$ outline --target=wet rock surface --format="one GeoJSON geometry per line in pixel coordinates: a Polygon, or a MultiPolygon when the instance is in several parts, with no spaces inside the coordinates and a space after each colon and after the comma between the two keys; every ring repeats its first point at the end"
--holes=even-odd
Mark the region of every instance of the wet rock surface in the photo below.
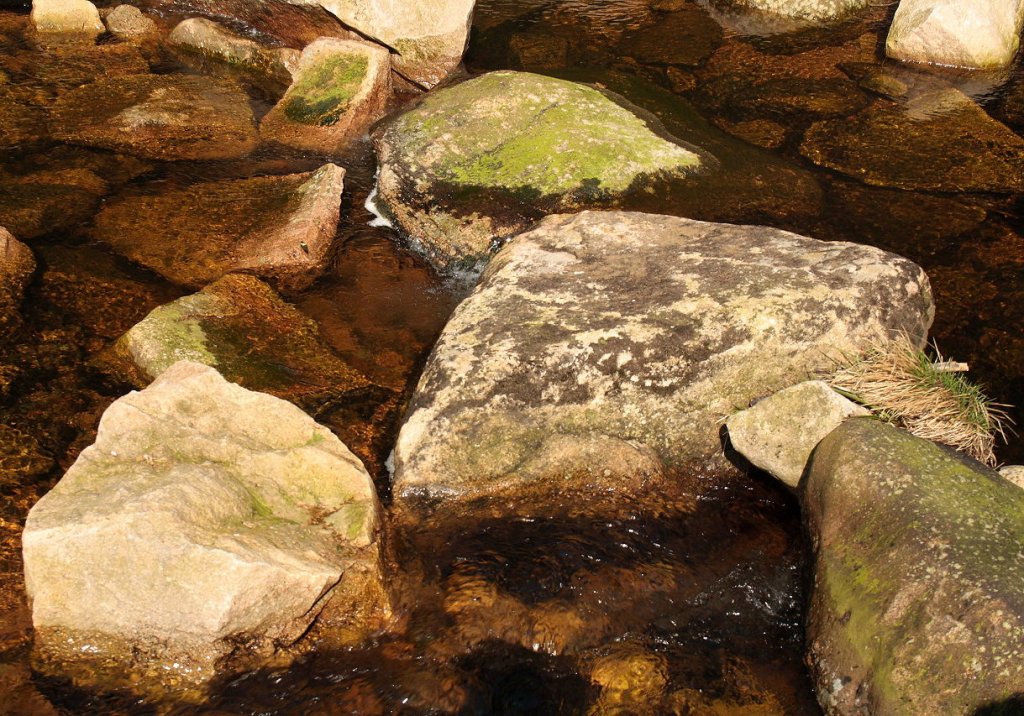
{"type": "Polygon", "coordinates": [[[372,385],[368,379],[337,358],[322,340],[315,323],[284,301],[266,284],[252,276],[233,274],[224,277],[198,293],[157,308],[118,340],[107,359],[112,367],[140,387],[147,385],[180,359],[212,366],[228,380],[249,389],[275,395],[312,410],[372,385]]]}
{"type": "Polygon", "coordinates": [[[220,62],[254,75],[267,82],[286,87],[291,81],[291,70],[298,55],[298,51],[288,48],[272,48],[232,32],[221,25],[206,18],[190,18],[178,24],[168,37],[168,42],[186,56],[192,54],[220,62]]]}
{"type": "Polygon", "coordinates": [[[188,159],[197,160],[226,159],[244,156],[255,148],[257,141],[256,127],[246,96],[232,83],[197,77],[162,75],[140,75],[120,78],[103,79],[76,89],[61,97],[51,110],[50,122],[54,138],[72,143],[130,153],[149,159],[176,160],[188,159]]]}
{"type": "Polygon", "coordinates": [[[592,87],[526,73],[494,72],[436,92],[374,133],[374,141],[381,167],[378,182],[382,206],[406,233],[421,244],[430,261],[443,269],[472,265],[486,257],[493,243],[523,229],[545,213],[604,203],[650,184],[661,177],[691,174],[714,160],[652,132],[653,119],[644,120],[612,98],[592,87]]]}
{"type": "Polygon", "coordinates": [[[204,183],[169,191],[161,184],[139,194],[126,194],[108,202],[96,218],[95,237],[118,252],[184,286],[199,287],[232,271],[252,273],[264,278],[279,289],[308,287],[326,267],[337,230],[345,171],[329,163],[315,172],[204,183]]]}
{"type": "Polygon", "coordinates": [[[61,231],[80,223],[93,214],[109,187],[105,181],[88,169],[67,169],[63,170],[36,172],[25,175],[5,175],[0,172],[0,221],[18,236],[29,240],[42,235],[61,231]]]}
{"type": "Polygon", "coordinates": [[[900,329],[922,341],[934,314],[927,279],[919,266],[865,246],[821,242],[772,229],[717,225],[664,216],[610,212],[585,212],[574,217],[554,215],[512,241],[492,261],[474,294],[459,306],[432,353],[409,408],[395,451],[395,495],[402,501],[442,501],[492,497],[524,501],[529,497],[573,494],[578,498],[653,494],[665,468],[722,463],[718,421],[729,413],[830,365],[829,354],[854,353],[872,339],[900,329]]]}
{"type": "Polygon", "coordinates": [[[1024,492],[998,474],[935,445],[868,418],[854,418],[829,435],[815,453],[806,484],[804,504],[816,551],[815,583],[808,626],[810,659],[820,701],[827,713],[962,714],[1005,703],[1010,709],[1024,677],[1024,604],[1020,588],[1024,573],[1020,544],[1024,543],[1024,492]]]}
{"type": "Polygon", "coordinates": [[[5,228],[0,227],[0,327],[7,328],[20,320],[17,315],[25,289],[36,268],[35,259],[30,249],[18,240],[5,228]]]}
{"type": "MultiPolygon", "coordinates": [[[[84,661],[124,658],[134,651],[162,663],[167,672],[186,680],[205,681],[212,677],[217,660],[244,644],[256,654],[293,643],[333,598],[342,603],[329,608],[359,616],[387,610],[382,602],[367,608],[356,601],[380,575],[375,546],[379,507],[371,480],[360,463],[333,434],[288,403],[229,384],[210,367],[181,361],[143,392],[129,394],[106,410],[95,444],[85,450],[60,483],[30,511],[23,538],[27,589],[32,603],[37,648],[45,661],[83,661],[78,644],[89,644],[84,661]]],[[[380,624],[357,619],[353,626],[368,634],[380,624]]]]}

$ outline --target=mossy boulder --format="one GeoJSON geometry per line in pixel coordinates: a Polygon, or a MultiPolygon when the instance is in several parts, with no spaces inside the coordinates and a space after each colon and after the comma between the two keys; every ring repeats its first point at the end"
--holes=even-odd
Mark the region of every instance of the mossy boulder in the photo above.
{"type": "Polygon", "coordinates": [[[978,714],[1020,698],[1024,683],[1024,492],[997,473],[951,451],[870,418],[852,418],[827,436],[817,447],[806,482],[803,502],[815,549],[815,580],[808,625],[809,655],[819,700],[828,714],[978,714]]]}
{"type": "Polygon", "coordinates": [[[360,462],[332,433],[288,402],[230,384],[211,367],[185,361],[172,366],[146,390],[121,397],[103,414],[95,443],[85,450],[52,491],[30,510],[23,537],[26,587],[31,602],[38,667],[65,672],[80,684],[102,680],[104,671],[135,675],[131,687],[146,691],[154,681],[186,684],[211,680],[229,655],[244,657],[237,667],[294,644],[325,609],[352,617],[347,627],[365,637],[378,630],[388,611],[377,544],[379,508],[373,484],[360,462]]]}
{"type": "Polygon", "coordinates": [[[55,139],[81,145],[112,150],[158,160],[205,160],[238,158],[251,152],[258,142],[255,121],[246,95],[234,83],[209,77],[181,75],[135,75],[126,77],[103,78],[64,94],[53,106],[50,116],[50,129],[55,139]]]}
{"type": "Polygon", "coordinates": [[[324,342],[315,323],[279,297],[269,286],[252,276],[231,273],[201,291],[155,309],[117,341],[107,356],[107,363],[140,387],[147,385],[180,359],[213,366],[227,379],[249,389],[271,394],[309,408],[316,408],[372,385],[368,379],[339,359],[324,342]]]}
{"type": "Polygon", "coordinates": [[[18,322],[17,313],[21,303],[24,291],[36,268],[35,259],[30,249],[19,241],[4,228],[0,226],[0,328],[6,328],[18,322]]]}
{"type": "Polygon", "coordinates": [[[169,191],[162,182],[109,200],[96,218],[94,236],[126,257],[153,270],[181,285],[198,288],[231,272],[247,272],[262,277],[279,289],[300,289],[309,286],[326,267],[337,230],[345,170],[329,163],[314,172],[202,183],[169,191]]]}
{"type": "Polygon", "coordinates": [[[392,92],[389,52],[381,46],[363,42],[325,38],[309,45],[303,50],[293,82],[281,100],[262,120],[260,130],[262,138],[292,147],[327,154],[337,153],[383,115],[392,92]]]}
{"type": "Polygon", "coordinates": [[[645,120],[624,105],[626,101],[594,87],[528,73],[503,71],[491,73],[430,94],[418,106],[387,123],[373,136],[380,163],[378,189],[383,208],[411,238],[419,242],[434,264],[442,268],[470,265],[487,257],[493,244],[525,228],[545,214],[604,204],[653,184],[658,178],[685,175],[699,170],[708,157],[660,135],[658,122],[652,117],[645,120]]]}
{"type": "Polygon", "coordinates": [[[394,495],[399,502],[481,500],[513,507],[528,497],[564,504],[630,494],[642,500],[657,496],[662,471],[725,476],[729,468],[721,449],[721,419],[750,402],[831,368],[842,353],[855,354],[888,332],[904,330],[922,343],[934,311],[925,273],[910,261],[870,247],[811,239],[771,228],[714,224],[667,216],[620,212],[585,212],[574,216],[552,215],[505,246],[490,263],[474,293],[459,305],[431,354],[409,407],[395,450],[394,495]]]}

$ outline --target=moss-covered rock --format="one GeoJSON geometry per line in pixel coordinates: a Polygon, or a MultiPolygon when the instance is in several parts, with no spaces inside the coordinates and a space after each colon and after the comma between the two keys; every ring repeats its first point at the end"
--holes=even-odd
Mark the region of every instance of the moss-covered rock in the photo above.
{"type": "Polygon", "coordinates": [[[263,277],[279,289],[301,289],[312,283],[327,265],[337,229],[345,171],[331,163],[314,172],[202,183],[182,189],[169,190],[161,183],[108,201],[96,218],[95,236],[118,252],[181,285],[198,288],[232,271],[248,272],[263,277]]]}
{"type": "Polygon", "coordinates": [[[394,493],[397,501],[482,499],[496,506],[522,504],[528,497],[557,503],[633,495],[639,500],[657,495],[661,468],[726,470],[720,439],[721,419],[752,401],[829,368],[841,352],[856,353],[890,331],[906,330],[922,343],[934,311],[924,271],[905,259],[861,245],[823,242],[769,228],[704,223],[673,217],[621,212],[584,212],[576,216],[550,216],[503,248],[491,262],[475,292],[457,308],[429,358],[402,427],[395,452],[394,493]]]}
{"type": "Polygon", "coordinates": [[[227,379],[249,389],[267,393],[313,408],[370,386],[370,381],[338,358],[324,343],[314,322],[286,303],[268,286],[252,276],[231,273],[201,291],[155,309],[117,341],[106,359],[123,375],[141,387],[147,385],[180,359],[213,366],[227,379]]]}
{"type": "Polygon", "coordinates": [[[815,584],[809,620],[810,660],[820,702],[829,714],[966,714],[1020,695],[1024,679],[1024,491],[984,466],[871,418],[853,418],[822,440],[813,458],[805,486],[804,506],[815,546],[815,584]]]}
{"type": "Polygon", "coordinates": [[[137,75],[126,77],[104,78],[64,94],[51,110],[50,127],[54,138],[75,144],[114,150],[154,159],[169,160],[189,159],[200,160],[237,158],[248,154],[257,144],[255,121],[247,98],[233,83],[209,77],[178,75],[137,75]]]}
{"type": "Polygon", "coordinates": [[[470,264],[486,257],[494,242],[514,234],[545,214],[609,202],[664,176],[680,176],[697,171],[707,158],[652,131],[655,119],[645,121],[623,105],[626,101],[592,87],[528,73],[494,72],[433,93],[413,109],[401,115],[376,132],[374,139],[381,165],[378,188],[385,209],[411,237],[420,242],[433,262],[442,268],[470,264]]]}
{"type": "Polygon", "coordinates": [[[386,49],[369,43],[325,38],[312,43],[303,50],[293,82],[281,100],[261,121],[261,137],[289,146],[328,154],[337,153],[384,114],[392,88],[389,54],[386,49]]]}

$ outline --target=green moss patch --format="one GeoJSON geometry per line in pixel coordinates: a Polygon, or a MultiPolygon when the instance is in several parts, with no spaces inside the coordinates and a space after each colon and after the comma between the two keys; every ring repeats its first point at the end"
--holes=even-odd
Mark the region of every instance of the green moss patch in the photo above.
{"type": "Polygon", "coordinates": [[[358,92],[367,74],[368,60],[364,55],[337,55],[329,57],[304,72],[289,92],[284,102],[284,113],[288,119],[303,124],[317,126],[330,126],[336,123],[345,112],[358,92]]]}

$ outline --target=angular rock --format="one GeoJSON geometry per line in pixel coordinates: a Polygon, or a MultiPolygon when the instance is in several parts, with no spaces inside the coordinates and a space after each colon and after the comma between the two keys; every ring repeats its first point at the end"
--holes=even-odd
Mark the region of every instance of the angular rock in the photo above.
{"type": "Polygon", "coordinates": [[[345,25],[393,50],[392,64],[396,71],[408,79],[426,88],[432,87],[446,78],[460,63],[467,43],[475,0],[334,0],[291,0],[297,4],[320,5],[340,19],[345,25]]]}
{"type": "Polygon", "coordinates": [[[35,259],[30,249],[18,240],[4,228],[0,226],[0,328],[5,328],[16,321],[15,314],[20,306],[24,291],[36,267],[35,259]]]}
{"type": "Polygon", "coordinates": [[[1024,492],[991,470],[926,441],[870,418],[853,418],[823,439],[814,456],[805,485],[804,507],[815,547],[815,582],[809,618],[809,656],[819,700],[828,714],[976,714],[1019,695],[1024,679],[1024,552],[1024,492]]]}
{"type": "Polygon", "coordinates": [[[814,448],[824,437],[849,417],[870,415],[869,411],[838,394],[825,381],[807,381],[785,389],[760,401],[752,407],[731,415],[726,422],[731,445],[752,464],[766,471],[790,487],[797,487],[814,448]]]}
{"type": "Polygon", "coordinates": [[[1005,67],[1011,64],[1019,46],[1019,37],[1024,25],[1024,0],[901,0],[892,21],[886,43],[886,53],[889,57],[903,61],[969,68],[1005,67]]]}
{"type": "Polygon", "coordinates": [[[922,342],[934,312],[927,278],[919,267],[897,256],[855,244],[821,242],[771,228],[713,224],[672,217],[620,212],[585,212],[575,216],[550,216],[503,248],[491,262],[475,292],[458,307],[429,358],[400,433],[395,453],[395,499],[467,499],[497,495],[595,496],[604,491],[645,494],[644,480],[663,463],[669,468],[727,470],[719,437],[720,419],[755,399],[832,367],[830,356],[857,352],[875,337],[903,329],[922,342]]]}
{"type": "Polygon", "coordinates": [[[734,7],[762,12],[766,14],[818,23],[832,21],[840,19],[869,5],[868,0],[726,0],[725,5],[734,7]]]}
{"type": "Polygon", "coordinates": [[[147,158],[165,160],[204,160],[237,158],[248,154],[258,144],[255,123],[247,97],[232,83],[208,77],[177,75],[141,75],[126,77],[102,79],[72,91],[61,97],[52,109],[50,125],[54,138],[71,143],[129,153],[147,158]]]}
{"type": "MultiPolygon", "coordinates": [[[[121,397],[103,414],[95,444],[87,448],[59,482],[29,513],[23,537],[26,585],[32,607],[37,649],[48,663],[65,663],[72,674],[77,664],[120,658],[122,671],[140,667],[185,682],[210,680],[218,660],[236,650],[262,655],[296,641],[328,604],[358,615],[368,584],[382,581],[376,539],[379,508],[372,481],[360,463],[332,433],[287,402],[230,384],[207,366],[183,361],[170,368],[146,390],[121,397]]],[[[364,636],[380,627],[370,619],[349,625],[364,636]]],[[[383,600],[368,611],[387,610],[383,600]]]]}
{"type": "Polygon", "coordinates": [[[186,53],[194,54],[230,65],[247,73],[263,77],[277,84],[286,86],[291,82],[293,65],[299,52],[290,48],[271,48],[247,38],[237,35],[221,25],[206,18],[191,18],[183,21],[176,26],[168,37],[169,44],[186,53]]]}
{"type": "Polygon", "coordinates": [[[951,89],[940,95],[921,98],[918,104],[907,106],[879,101],[853,117],[820,121],[809,127],[800,151],[814,163],[853,177],[867,184],[913,190],[952,192],[984,192],[1007,193],[1024,191],[1024,139],[994,119],[959,91],[951,89]]]}
{"type": "Polygon", "coordinates": [[[293,82],[282,99],[261,121],[260,132],[262,137],[287,146],[329,154],[340,152],[352,139],[362,133],[384,114],[392,89],[389,53],[384,48],[370,43],[324,38],[309,45],[303,50],[293,82]]]}
{"type": "Polygon", "coordinates": [[[493,243],[525,228],[543,215],[604,203],[650,184],[659,177],[684,175],[698,170],[707,158],[661,137],[649,128],[656,120],[646,121],[621,105],[625,101],[588,86],[533,74],[503,71],[488,74],[428,95],[417,107],[391,121],[373,134],[380,165],[378,195],[385,209],[408,235],[417,240],[436,267],[449,268],[474,264],[486,257],[493,243]]]}
{"type": "Polygon", "coordinates": [[[110,33],[120,39],[135,39],[154,35],[159,31],[155,22],[144,14],[136,7],[126,4],[115,6],[107,15],[105,19],[107,28],[110,33]]]}
{"type": "Polygon", "coordinates": [[[36,31],[42,34],[62,34],[79,35],[94,38],[105,31],[96,6],[88,0],[32,0],[31,19],[36,31]]]}
{"type": "Polygon", "coordinates": [[[278,289],[298,290],[311,284],[326,267],[337,228],[345,170],[328,163],[315,172],[203,183],[170,192],[157,185],[155,194],[127,194],[107,202],[96,218],[95,236],[121,254],[181,285],[198,288],[231,272],[252,273],[271,282],[278,289]]]}
{"type": "Polygon", "coordinates": [[[92,171],[85,169],[66,169],[53,171],[43,171],[21,176],[0,175],[0,222],[18,236],[28,239],[68,229],[89,218],[94,212],[101,198],[107,193],[108,185],[92,171]]]}
{"type": "Polygon", "coordinates": [[[315,323],[279,297],[268,285],[251,276],[230,273],[199,292],[155,309],[116,342],[109,358],[130,381],[141,387],[147,385],[180,359],[213,366],[228,380],[249,389],[271,394],[302,406],[317,407],[371,385],[368,379],[339,359],[323,341],[315,323]]]}

